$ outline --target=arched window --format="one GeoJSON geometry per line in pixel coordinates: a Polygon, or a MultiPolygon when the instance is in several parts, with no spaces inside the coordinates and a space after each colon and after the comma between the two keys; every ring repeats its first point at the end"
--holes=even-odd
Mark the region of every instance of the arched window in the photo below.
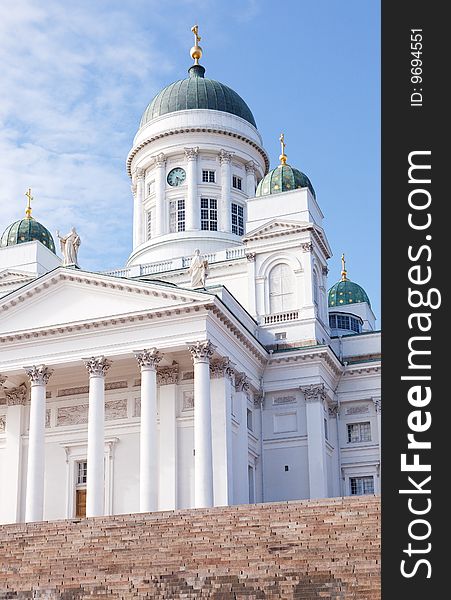
{"type": "Polygon", "coordinates": [[[277,313],[286,311],[295,308],[295,293],[294,276],[290,267],[286,264],[278,264],[271,269],[269,276],[269,288],[270,310],[271,313],[277,313]]]}
{"type": "Polygon", "coordinates": [[[319,303],[319,288],[318,277],[315,271],[313,273],[313,295],[314,303],[317,307],[319,303]]]}

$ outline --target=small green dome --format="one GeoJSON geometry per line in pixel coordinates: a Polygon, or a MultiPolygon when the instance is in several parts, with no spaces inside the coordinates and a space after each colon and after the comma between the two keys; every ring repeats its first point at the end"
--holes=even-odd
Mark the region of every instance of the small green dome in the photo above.
{"type": "Polygon", "coordinates": [[[280,164],[274,169],[267,173],[267,174],[259,183],[256,190],[256,197],[279,193],[287,191],[291,191],[295,189],[308,187],[315,198],[316,196],[314,189],[308,177],[303,173],[297,169],[287,164],[280,164]]]}
{"type": "Polygon", "coordinates": [[[147,107],[141,119],[140,128],[147,124],[151,120],[163,115],[174,112],[191,109],[206,109],[226,112],[241,117],[256,127],[256,123],[252,113],[245,101],[233,90],[220,82],[204,77],[205,68],[200,65],[193,65],[188,71],[190,77],[175,82],[167,86],[156,95],[147,107]]]}
{"type": "Polygon", "coordinates": [[[15,222],[6,228],[0,240],[0,248],[11,246],[36,240],[40,242],[50,250],[56,254],[54,241],[50,232],[40,223],[32,217],[28,217],[15,222]]]}
{"type": "Polygon", "coordinates": [[[366,302],[371,307],[370,301],[364,289],[358,284],[353,282],[348,279],[345,279],[338,282],[330,288],[328,295],[328,304],[329,308],[339,307],[345,305],[366,302]]]}

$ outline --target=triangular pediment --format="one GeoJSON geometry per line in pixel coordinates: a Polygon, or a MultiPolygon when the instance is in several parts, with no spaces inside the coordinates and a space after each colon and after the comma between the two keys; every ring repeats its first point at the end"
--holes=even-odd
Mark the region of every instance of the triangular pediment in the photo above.
{"type": "Polygon", "coordinates": [[[248,241],[262,239],[290,233],[295,233],[305,231],[315,227],[312,223],[277,219],[273,219],[247,233],[243,241],[248,241]]]}
{"type": "Polygon", "coordinates": [[[108,276],[71,269],[59,268],[23,286],[0,299],[0,334],[38,329],[45,327],[58,327],[73,323],[84,323],[111,317],[155,310],[169,310],[173,308],[205,303],[210,300],[209,296],[203,293],[185,290],[166,284],[138,281],[108,276]]]}
{"type": "Polygon", "coordinates": [[[289,220],[275,218],[252,230],[243,238],[243,242],[248,244],[254,242],[287,235],[292,235],[310,231],[313,237],[317,242],[323,253],[326,258],[330,258],[332,253],[323,229],[317,225],[313,223],[301,221],[289,220]]]}

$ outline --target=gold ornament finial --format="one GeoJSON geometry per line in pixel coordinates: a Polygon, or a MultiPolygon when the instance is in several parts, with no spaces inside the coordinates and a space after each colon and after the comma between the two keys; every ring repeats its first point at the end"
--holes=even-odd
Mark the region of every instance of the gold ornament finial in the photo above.
{"type": "Polygon", "coordinates": [[[199,60],[202,56],[202,49],[199,45],[199,40],[200,42],[201,38],[198,34],[198,26],[196,23],[191,29],[194,35],[194,46],[190,49],[190,54],[194,61],[194,64],[197,65],[199,64],[199,60]]]}
{"type": "Polygon", "coordinates": [[[345,257],[344,252],[341,257],[342,264],[341,279],[343,281],[347,281],[347,274],[345,257]]]}
{"type": "Polygon", "coordinates": [[[285,165],[287,161],[287,157],[285,153],[285,149],[286,145],[284,141],[284,133],[281,133],[279,139],[279,140],[281,144],[281,154],[279,157],[280,163],[281,165],[285,165]]]}
{"type": "Polygon", "coordinates": [[[25,213],[27,219],[31,219],[32,217],[32,211],[31,202],[33,199],[33,197],[31,193],[31,188],[29,188],[25,195],[27,198],[28,199],[27,206],[25,213]]]}

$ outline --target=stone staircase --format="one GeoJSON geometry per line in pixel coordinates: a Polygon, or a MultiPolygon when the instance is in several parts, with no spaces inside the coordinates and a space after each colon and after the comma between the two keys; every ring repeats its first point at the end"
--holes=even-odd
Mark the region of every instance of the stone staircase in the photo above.
{"type": "Polygon", "coordinates": [[[168,511],[86,519],[0,526],[0,599],[29,599],[33,598],[71,600],[152,598],[157,599],[272,600],[351,599],[380,600],[380,501],[378,497],[363,496],[312,501],[297,501],[207,509],[168,511]]]}

